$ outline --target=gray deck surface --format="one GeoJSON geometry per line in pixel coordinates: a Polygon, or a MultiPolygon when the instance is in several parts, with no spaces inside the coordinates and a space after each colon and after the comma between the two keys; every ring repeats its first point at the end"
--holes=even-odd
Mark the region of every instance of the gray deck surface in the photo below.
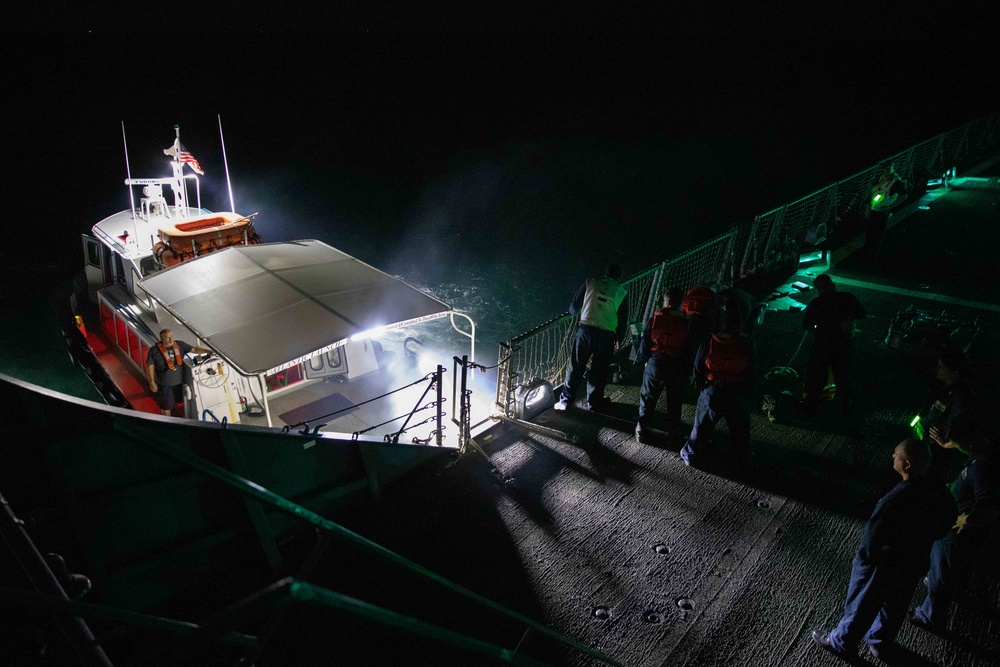
{"type": "MultiPolygon", "coordinates": [[[[470,452],[450,467],[425,470],[389,489],[380,505],[335,517],[347,526],[480,593],[543,622],[629,666],[690,665],[834,665],[843,662],[811,644],[810,630],[832,627],[840,617],[853,554],[863,524],[878,498],[897,481],[889,458],[930,388],[930,361],[888,349],[883,340],[894,314],[909,306],[967,317],[981,316],[991,332],[1000,332],[999,289],[994,278],[1000,213],[1000,169],[995,167],[940,197],[940,192],[889,231],[882,260],[871,265],[851,256],[832,269],[864,303],[870,315],[859,327],[856,363],[857,406],[848,418],[831,402],[817,421],[799,419],[791,408],[801,383],[764,376],[768,369],[787,365],[801,338],[801,312],[787,310],[788,298],[807,304],[814,290],[775,301],[786,309],[768,312],[758,332],[760,392],[778,399],[774,425],[757,409],[753,417],[754,469],[706,472],[686,467],[677,454],[679,443],[638,444],[633,437],[638,383],[611,386],[612,415],[545,411],[536,421],[579,437],[576,445],[516,426],[498,426],[481,440],[491,462],[470,452]],[[955,304],[955,300],[986,302],[985,309],[955,304]],[[607,619],[596,618],[597,608],[607,609],[607,619]]],[[[518,644],[523,628],[368,564],[363,557],[339,549],[316,571],[319,583],[511,648],[518,644]]],[[[970,603],[956,606],[949,639],[906,625],[899,636],[905,665],[1000,665],[1000,566],[989,562],[976,570],[970,603]]],[[[405,641],[336,619],[339,650],[356,651],[355,665],[395,641],[405,641]]],[[[527,638],[520,651],[551,664],[599,665],[535,635],[527,638]]],[[[274,643],[272,658],[304,639],[292,632],[274,643]]],[[[402,664],[426,664],[417,645],[408,644],[402,664]]],[[[996,368],[986,362],[978,369],[983,380],[995,380],[996,368]]],[[[684,422],[692,423],[694,390],[685,399],[684,422]]],[[[803,372],[806,347],[791,365],[803,372]]],[[[859,664],[881,664],[863,650],[859,664]]],[[[723,448],[728,436],[722,425],[715,438],[723,448]]]]}

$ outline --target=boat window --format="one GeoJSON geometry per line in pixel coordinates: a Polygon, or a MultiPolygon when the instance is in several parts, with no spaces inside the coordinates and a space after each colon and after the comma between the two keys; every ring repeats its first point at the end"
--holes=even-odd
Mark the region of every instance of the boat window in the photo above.
{"type": "Polygon", "coordinates": [[[139,263],[139,267],[142,278],[154,272],[157,270],[157,265],[153,256],[146,256],[141,259],[139,263]]]}
{"type": "Polygon", "coordinates": [[[91,266],[100,268],[102,266],[101,257],[101,244],[95,241],[90,241],[88,240],[86,244],[87,252],[87,263],[91,266]]]}
{"type": "Polygon", "coordinates": [[[114,273],[117,282],[122,285],[126,285],[126,274],[123,261],[121,256],[115,253],[114,258],[114,273]]]}
{"type": "Polygon", "coordinates": [[[265,381],[268,392],[274,391],[296,383],[303,380],[302,364],[298,364],[287,369],[265,376],[265,381]]]}

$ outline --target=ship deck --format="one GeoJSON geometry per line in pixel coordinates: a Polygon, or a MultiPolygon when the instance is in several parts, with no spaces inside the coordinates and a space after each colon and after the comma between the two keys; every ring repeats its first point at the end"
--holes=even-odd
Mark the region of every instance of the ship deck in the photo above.
{"type": "MultiPolygon", "coordinates": [[[[386,490],[382,504],[337,516],[343,524],[485,596],[509,606],[629,666],[722,665],[837,665],[843,662],[812,645],[810,631],[832,627],[840,618],[853,555],[864,523],[878,498],[896,482],[890,455],[928,394],[933,357],[888,348],[884,340],[894,315],[910,306],[972,320],[978,317],[989,333],[979,339],[989,351],[1000,328],[1000,287],[996,282],[995,231],[1000,223],[1000,166],[995,164],[972,178],[956,181],[946,190],[932,190],[891,226],[880,260],[866,263],[850,251],[858,242],[841,237],[831,272],[841,289],[855,293],[869,310],[857,340],[855,410],[845,418],[837,404],[828,404],[817,421],[799,418],[792,407],[801,383],[768,369],[788,367],[804,371],[805,350],[789,363],[802,337],[801,309],[815,291],[798,292],[790,283],[807,282],[822,269],[807,269],[778,288],[757,334],[761,375],[758,391],[776,398],[773,424],[759,408],[753,412],[753,469],[704,471],[684,466],[675,443],[638,444],[632,434],[638,401],[638,382],[609,386],[612,411],[597,415],[581,409],[541,413],[536,422],[576,437],[575,443],[517,426],[500,425],[478,439],[489,459],[473,454],[413,475],[386,490]]],[[[522,637],[523,629],[384,570],[369,568],[364,558],[340,551],[317,568],[317,583],[510,647],[554,665],[595,665],[599,662],[557,647],[539,635],[522,637]]],[[[976,567],[966,602],[956,607],[948,638],[906,624],[899,635],[902,665],[993,665],[1000,659],[1000,566],[989,562],[976,567]]],[[[375,664],[387,654],[408,664],[431,664],[413,641],[339,617],[327,619],[337,628],[337,641],[320,649],[310,637],[320,619],[311,611],[268,647],[273,660],[294,651],[306,662],[324,655],[352,656],[351,664],[375,664]]],[[[985,396],[995,395],[996,364],[984,353],[976,369],[985,396]]],[[[685,398],[683,419],[692,423],[694,389],[685,398]]],[[[883,664],[863,651],[858,664],[883,664]]],[[[723,424],[715,437],[722,448],[728,436],[723,424]]],[[[923,586],[914,592],[914,605],[923,599],[923,586]]]]}

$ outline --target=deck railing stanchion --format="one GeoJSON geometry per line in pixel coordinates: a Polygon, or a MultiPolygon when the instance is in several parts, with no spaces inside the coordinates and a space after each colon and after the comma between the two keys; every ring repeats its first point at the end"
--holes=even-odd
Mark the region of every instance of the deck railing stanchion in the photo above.
{"type": "Polygon", "coordinates": [[[443,375],[445,371],[445,366],[437,365],[436,382],[436,426],[435,441],[437,446],[442,446],[443,430],[442,422],[443,408],[443,375]]]}

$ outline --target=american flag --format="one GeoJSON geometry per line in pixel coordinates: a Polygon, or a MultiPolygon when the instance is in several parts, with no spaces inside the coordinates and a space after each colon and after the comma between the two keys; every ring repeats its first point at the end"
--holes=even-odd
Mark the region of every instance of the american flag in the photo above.
{"type": "Polygon", "coordinates": [[[179,144],[178,158],[181,163],[188,164],[198,175],[204,175],[204,173],[200,166],[200,164],[196,158],[185,148],[183,144],[179,144]]]}

